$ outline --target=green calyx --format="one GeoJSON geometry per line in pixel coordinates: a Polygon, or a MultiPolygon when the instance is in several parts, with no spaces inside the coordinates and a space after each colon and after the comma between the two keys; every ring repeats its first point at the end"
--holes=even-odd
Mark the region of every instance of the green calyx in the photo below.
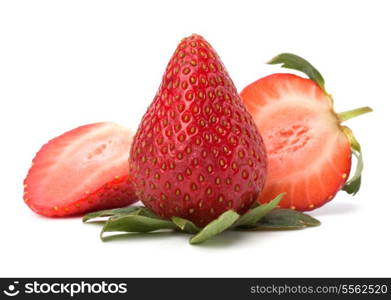
{"type": "Polygon", "coordinates": [[[295,70],[300,71],[307,75],[310,79],[319,85],[322,90],[326,93],[325,86],[325,82],[322,76],[318,70],[311,64],[303,58],[294,54],[288,53],[283,53],[276,56],[269,61],[268,64],[281,64],[281,68],[282,67],[295,70]]]}
{"type": "Polygon", "coordinates": [[[166,231],[186,233],[194,235],[190,239],[190,244],[200,244],[227,230],[283,230],[302,229],[306,227],[321,225],[319,221],[306,214],[296,211],[288,209],[279,209],[277,207],[284,194],[280,194],[269,203],[261,205],[257,205],[241,216],[233,210],[228,210],[212,221],[203,228],[199,228],[189,220],[179,217],[173,217],[169,220],[163,219],[157,216],[151,211],[145,207],[141,206],[132,206],[116,209],[99,211],[88,214],[83,218],[83,222],[88,223],[102,223],[101,237],[102,241],[107,241],[113,239],[113,235],[108,237],[105,234],[109,232],[139,234],[160,231],[166,231]]]}
{"type": "Polygon", "coordinates": [[[357,161],[356,169],[353,175],[345,184],[342,189],[343,190],[349,194],[355,195],[359,190],[361,186],[361,177],[364,165],[361,147],[354,135],[351,129],[345,126],[341,127],[344,133],[347,137],[349,141],[351,146],[351,150],[354,156],[356,157],[357,161]]]}
{"type": "MultiPolygon", "coordinates": [[[[352,154],[354,155],[357,161],[356,169],[353,175],[345,184],[342,189],[349,194],[355,195],[359,190],[361,186],[361,176],[363,169],[364,165],[363,161],[363,157],[360,144],[355,137],[352,130],[346,126],[341,126],[342,130],[350,142],[352,154]]],[[[341,123],[345,121],[361,115],[373,111],[370,107],[361,107],[359,108],[342,112],[337,114],[338,117],[341,123]]]]}
{"type": "Polygon", "coordinates": [[[347,111],[341,112],[337,114],[340,121],[340,123],[344,122],[348,120],[356,117],[366,113],[374,111],[369,107],[367,106],[363,107],[347,111]]]}
{"type": "MultiPolygon", "coordinates": [[[[315,82],[323,91],[328,96],[332,109],[333,101],[332,95],[325,90],[325,82],[319,71],[311,64],[306,60],[294,54],[288,53],[283,53],[278,55],[268,62],[268,64],[281,64],[282,67],[302,72],[308,76],[308,78],[315,82]]],[[[363,168],[363,158],[361,148],[351,129],[345,126],[340,126],[350,143],[352,153],[357,159],[356,169],[353,175],[345,184],[342,189],[348,193],[354,195],[359,191],[361,184],[361,179],[363,168]]],[[[351,110],[338,113],[336,115],[340,123],[369,112],[373,111],[370,107],[366,106],[351,110]]]]}

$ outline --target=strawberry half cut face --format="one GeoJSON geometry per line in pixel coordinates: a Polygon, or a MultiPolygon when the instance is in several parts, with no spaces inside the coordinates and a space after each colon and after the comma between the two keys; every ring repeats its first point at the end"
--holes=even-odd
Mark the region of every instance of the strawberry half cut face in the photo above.
{"type": "Polygon", "coordinates": [[[31,209],[39,214],[50,217],[62,217],[82,214],[86,212],[102,209],[126,206],[136,201],[133,183],[128,171],[128,156],[132,138],[132,134],[130,130],[114,123],[108,122],[104,123],[96,123],[82,126],[67,132],[53,139],[43,146],[34,158],[33,163],[24,182],[24,200],[31,209]]]}
{"type": "Polygon", "coordinates": [[[333,110],[328,97],[314,81],[291,74],[274,74],[257,81],[247,87],[240,94],[247,107],[254,117],[256,124],[264,139],[268,155],[269,171],[266,186],[260,198],[261,203],[266,203],[283,191],[287,193],[280,203],[281,207],[303,210],[308,210],[319,206],[331,199],[342,187],[348,178],[351,166],[351,153],[349,140],[341,130],[338,118],[333,110]]]}
{"type": "Polygon", "coordinates": [[[283,53],[272,59],[269,64],[280,64],[284,67],[305,73],[309,79],[291,74],[279,73],[262,78],[245,87],[240,95],[248,109],[254,118],[257,126],[264,139],[267,152],[269,170],[265,187],[259,199],[260,203],[267,203],[282,192],[287,192],[284,198],[280,203],[280,207],[302,210],[310,210],[323,205],[334,197],[341,188],[350,194],[356,194],[360,188],[363,163],[361,148],[350,129],[340,124],[353,117],[372,111],[368,106],[337,114],[333,108],[333,100],[330,94],[326,92],[324,79],[320,73],[307,61],[296,55],[288,53],[283,53]],[[348,180],[351,167],[352,152],[358,160],[356,171],[352,177],[348,180]]]}

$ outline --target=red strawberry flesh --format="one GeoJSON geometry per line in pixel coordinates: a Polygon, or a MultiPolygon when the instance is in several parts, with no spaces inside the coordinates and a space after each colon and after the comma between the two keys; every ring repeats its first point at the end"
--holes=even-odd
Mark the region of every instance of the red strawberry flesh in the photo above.
{"type": "Polygon", "coordinates": [[[247,108],[253,116],[259,130],[263,137],[267,151],[269,170],[265,187],[260,198],[260,202],[266,203],[282,192],[287,192],[280,204],[281,207],[303,210],[310,210],[320,206],[332,199],[336,193],[340,190],[348,178],[351,166],[351,153],[349,141],[341,129],[339,120],[333,109],[329,98],[314,81],[291,74],[274,74],[256,81],[248,86],[241,92],[241,96],[247,108]]]}
{"type": "Polygon", "coordinates": [[[132,203],[136,200],[132,181],[128,173],[128,155],[132,138],[131,130],[113,123],[96,123],[79,127],[53,139],[43,146],[34,159],[33,164],[24,182],[24,199],[31,209],[40,214],[50,217],[60,217],[72,215],[78,215],[90,211],[125,206],[132,203]]]}

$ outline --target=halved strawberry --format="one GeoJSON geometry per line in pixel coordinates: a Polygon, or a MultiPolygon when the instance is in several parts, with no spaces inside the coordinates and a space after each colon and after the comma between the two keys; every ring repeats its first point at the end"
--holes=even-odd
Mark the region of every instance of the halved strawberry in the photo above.
{"type": "Polygon", "coordinates": [[[271,63],[283,63],[285,67],[299,70],[305,72],[311,79],[304,78],[290,74],[274,74],[258,80],[246,87],[240,94],[247,108],[254,118],[257,126],[264,140],[268,157],[268,173],[266,183],[260,197],[260,202],[264,203],[269,201],[282,192],[287,193],[279,205],[282,207],[303,210],[310,210],[320,206],[332,199],[339,190],[345,185],[350,173],[352,148],[359,157],[360,161],[359,171],[345,187],[348,192],[355,193],[359,190],[362,159],[358,144],[349,128],[339,125],[344,120],[369,111],[367,107],[339,114],[334,113],[332,97],[324,90],[324,82],[319,72],[305,60],[297,56],[289,54],[282,54],[271,61],[271,63]]]}
{"type": "Polygon", "coordinates": [[[28,206],[36,213],[50,217],[60,217],[80,214],[95,210],[125,206],[136,201],[132,180],[129,176],[128,163],[129,151],[132,139],[132,134],[130,130],[114,123],[97,123],[78,127],[55,138],[42,147],[33,160],[33,164],[24,182],[24,199],[28,206]]]}

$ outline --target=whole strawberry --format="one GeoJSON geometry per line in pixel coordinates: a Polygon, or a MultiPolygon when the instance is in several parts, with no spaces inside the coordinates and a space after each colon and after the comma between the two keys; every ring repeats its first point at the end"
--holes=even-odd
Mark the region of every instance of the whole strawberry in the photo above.
{"type": "Polygon", "coordinates": [[[264,145],[251,116],[244,107],[235,87],[218,55],[208,42],[199,35],[192,35],[181,41],[169,62],[159,89],[152,103],[144,116],[133,141],[130,158],[130,171],[135,180],[136,191],[143,203],[158,215],[164,218],[178,216],[192,221],[199,226],[204,226],[224,212],[231,209],[241,214],[247,211],[256,200],[265,183],[266,169],[266,157],[264,145]]]}

